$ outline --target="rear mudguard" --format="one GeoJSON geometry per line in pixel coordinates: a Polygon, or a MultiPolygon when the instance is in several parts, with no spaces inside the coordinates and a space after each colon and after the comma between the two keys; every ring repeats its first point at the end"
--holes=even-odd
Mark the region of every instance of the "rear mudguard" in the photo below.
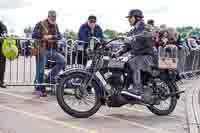
{"type": "MultiPolygon", "coordinates": [[[[67,70],[63,73],[60,75],[59,76],[59,80],[63,78],[67,75],[69,75],[73,73],[81,73],[89,77],[93,76],[92,75],[92,74],[84,69],[78,68],[73,68],[68,70],[67,70]]],[[[99,88],[98,87],[98,92],[102,98],[103,100],[106,95],[106,92],[104,87],[102,83],[99,78],[95,75],[93,79],[93,82],[94,80],[97,84],[99,88]]]]}

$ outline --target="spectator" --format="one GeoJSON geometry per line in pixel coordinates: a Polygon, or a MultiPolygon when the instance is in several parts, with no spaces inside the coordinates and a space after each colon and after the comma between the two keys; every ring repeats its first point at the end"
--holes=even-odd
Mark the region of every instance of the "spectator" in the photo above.
{"type": "Polygon", "coordinates": [[[176,45],[178,37],[178,33],[175,28],[170,27],[166,30],[168,30],[169,35],[168,39],[169,37],[169,39],[168,43],[174,45],[176,45]]]}
{"type": "Polygon", "coordinates": [[[194,50],[199,49],[199,46],[195,38],[197,37],[191,36],[190,37],[186,39],[186,42],[188,46],[191,50],[194,50]]]}
{"type": "MultiPolygon", "coordinates": [[[[92,15],[91,14],[88,18],[88,21],[82,25],[81,26],[78,33],[78,39],[82,41],[84,41],[88,43],[90,42],[90,37],[96,37],[100,39],[103,39],[103,32],[101,27],[97,24],[96,25],[97,20],[96,16],[92,15]]],[[[87,50],[88,44],[81,44],[78,46],[81,46],[84,52],[84,62],[82,62],[83,56],[82,58],[82,53],[81,49],[78,53],[79,53],[78,61],[79,59],[78,64],[82,64],[83,63],[85,65],[87,61],[86,48],[87,50]]]]}
{"type": "Polygon", "coordinates": [[[166,24],[162,24],[161,26],[160,24],[160,29],[162,30],[166,30],[167,29],[167,25],[166,24]]]}
{"type": "Polygon", "coordinates": [[[155,25],[155,21],[152,19],[151,19],[147,21],[147,24],[151,25],[153,28],[155,25]]]}
{"type": "MultiPolygon", "coordinates": [[[[57,47],[57,41],[55,40],[59,40],[61,39],[61,35],[59,31],[58,26],[56,23],[56,12],[52,10],[48,12],[48,18],[41,22],[37,23],[33,31],[32,37],[39,40],[39,52],[36,56],[36,76],[35,83],[41,84],[42,83],[43,83],[44,72],[44,68],[47,62],[47,58],[52,58],[56,61],[56,65],[52,68],[52,70],[49,74],[47,79],[47,83],[55,83],[55,78],[57,75],[64,67],[65,61],[64,63],[64,58],[61,54],[56,51],[57,47]]],[[[36,95],[38,95],[42,97],[47,96],[46,91],[44,86],[39,86],[41,85],[37,86],[36,87],[36,95]]]]}
{"type": "MultiPolygon", "coordinates": [[[[0,87],[2,88],[6,88],[6,86],[4,82],[5,67],[6,63],[6,59],[3,54],[1,49],[0,51],[0,87]]],[[[7,33],[7,28],[1,21],[0,24],[0,36],[1,38],[3,34],[7,33]]],[[[1,39],[0,41],[0,49],[2,46],[3,41],[1,39]]]]}
{"type": "Polygon", "coordinates": [[[168,39],[169,34],[167,30],[163,30],[158,33],[158,37],[156,37],[155,44],[156,48],[158,49],[160,46],[165,47],[167,44],[169,40],[168,39]]]}
{"type": "Polygon", "coordinates": [[[200,45],[200,37],[198,37],[197,42],[198,45],[200,45]]]}

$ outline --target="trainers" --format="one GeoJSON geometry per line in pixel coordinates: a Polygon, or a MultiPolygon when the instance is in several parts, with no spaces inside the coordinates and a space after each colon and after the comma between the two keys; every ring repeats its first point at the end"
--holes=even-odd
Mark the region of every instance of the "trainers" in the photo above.
{"type": "Polygon", "coordinates": [[[6,88],[6,83],[5,85],[4,81],[0,80],[0,88],[6,88]]]}
{"type": "Polygon", "coordinates": [[[47,97],[47,93],[45,92],[39,91],[35,91],[35,95],[41,97],[47,97]]]}
{"type": "Polygon", "coordinates": [[[1,88],[6,88],[6,84],[3,82],[1,82],[0,85],[1,88]]]}

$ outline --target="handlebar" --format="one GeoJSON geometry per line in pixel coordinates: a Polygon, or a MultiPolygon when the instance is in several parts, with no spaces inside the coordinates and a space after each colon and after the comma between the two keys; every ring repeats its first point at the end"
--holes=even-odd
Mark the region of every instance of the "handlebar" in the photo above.
{"type": "Polygon", "coordinates": [[[114,41],[119,40],[123,40],[123,38],[121,37],[117,37],[111,40],[106,42],[105,40],[97,38],[98,37],[90,37],[90,39],[92,39],[96,41],[98,43],[106,45],[114,41]]]}
{"type": "Polygon", "coordinates": [[[83,41],[79,40],[75,40],[73,43],[73,44],[84,43],[82,44],[87,44],[88,42],[83,41]]]}
{"type": "Polygon", "coordinates": [[[123,39],[122,37],[117,37],[107,42],[105,42],[105,46],[106,45],[114,41],[120,40],[124,40],[123,39]]]}

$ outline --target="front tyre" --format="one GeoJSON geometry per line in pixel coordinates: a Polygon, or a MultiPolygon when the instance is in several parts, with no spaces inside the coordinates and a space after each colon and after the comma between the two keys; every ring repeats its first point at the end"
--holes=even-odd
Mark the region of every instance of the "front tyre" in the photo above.
{"type": "Polygon", "coordinates": [[[61,79],[60,82],[60,83],[56,91],[56,94],[58,103],[60,106],[64,111],[65,112],[73,117],[78,118],[87,118],[91,116],[97,112],[101,106],[101,96],[98,90],[99,90],[99,86],[97,82],[94,80],[93,79],[90,85],[89,83],[89,86],[84,93],[81,93],[80,88],[81,85],[88,76],[87,74],[80,72],[75,72],[68,74],[61,79]],[[79,109],[75,108],[75,105],[77,104],[73,103],[74,104],[70,105],[69,101],[77,101],[79,105],[78,104],[79,109]],[[89,98],[89,102],[92,103],[92,98],[89,97],[93,97],[93,104],[90,108],[89,106],[90,104],[86,102],[86,98],[88,100],[89,98]],[[64,98],[68,98],[67,100],[64,98]],[[85,104],[86,106],[83,105],[85,104]]]}
{"type": "Polygon", "coordinates": [[[149,107],[147,107],[151,112],[157,115],[161,116],[165,116],[171,114],[174,110],[176,106],[177,102],[177,96],[173,96],[166,98],[165,99],[165,95],[172,94],[176,93],[177,88],[175,87],[177,87],[175,82],[169,81],[163,81],[162,79],[160,83],[162,88],[159,89],[162,89],[161,94],[160,92],[159,96],[161,100],[160,99],[160,104],[151,106],[149,107]],[[163,108],[167,103],[167,107],[163,108]]]}

